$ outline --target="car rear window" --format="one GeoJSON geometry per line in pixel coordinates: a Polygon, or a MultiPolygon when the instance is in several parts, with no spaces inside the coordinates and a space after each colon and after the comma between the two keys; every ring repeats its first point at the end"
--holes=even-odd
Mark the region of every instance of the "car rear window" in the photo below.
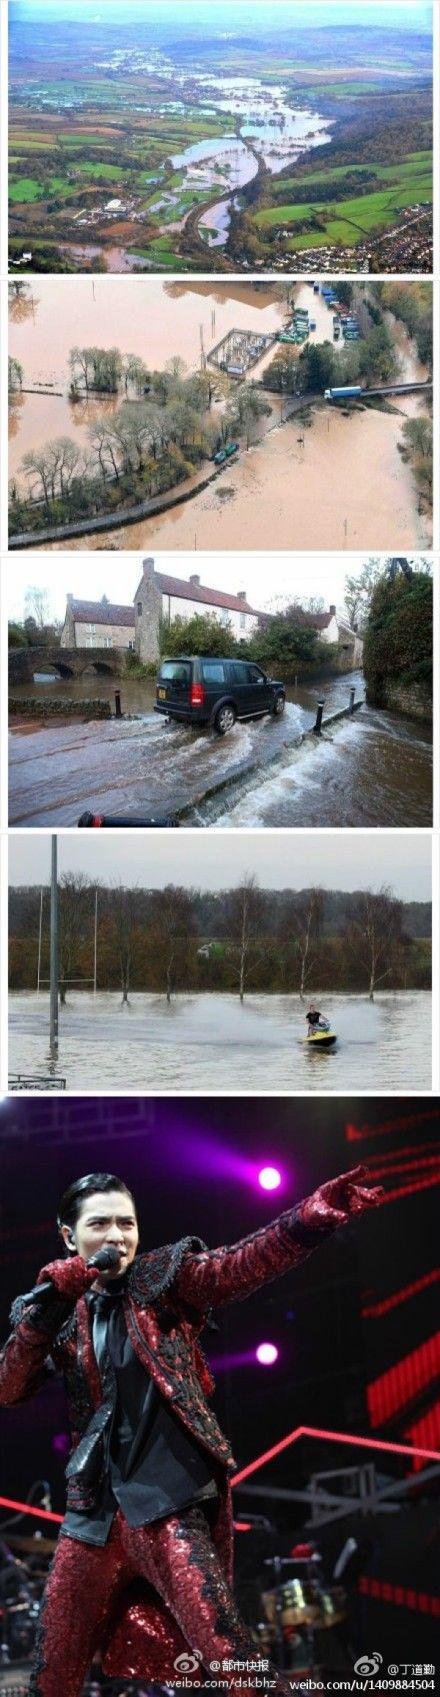
{"type": "Polygon", "coordinates": [[[202,675],[205,682],[210,683],[224,683],[225,679],[225,671],[223,663],[219,661],[213,660],[202,662],[202,675]]]}
{"type": "Polygon", "coordinates": [[[189,682],[191,671],[190,663],[181,661],[167,661],[162,664],[159,675],[161,681],[189,682]]]}

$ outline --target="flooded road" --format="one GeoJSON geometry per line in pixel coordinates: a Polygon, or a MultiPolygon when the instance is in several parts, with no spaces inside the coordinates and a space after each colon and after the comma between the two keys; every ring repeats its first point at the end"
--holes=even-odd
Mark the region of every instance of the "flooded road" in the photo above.
{"type": "MultiPolygon", "coordinates": [[[[221,478],[185,504],[131,525],[87,536],[87,549],[162,550],[226,550],[255,549],[306,550],[341,549],[384,551],[430,547],[432,536],[430,521],[417,511],[417,496],[411,469],[399,454],[404,408],[393,414],[365,410],[345,418],[341,413],[321,407],[314,409],[311,426],[303,432],[294,419],[267,433],[260,445],[244,450],[221,478]]],[[[84,548],[84,537],[47,545],[48,550],[84,548]]]]}
{"type": "MultiPolygon", "coordinates": [[[[75,825],[86,808],[135,814],[170,814],[191,807],[186,823],[204,828],[310,826],[430,826],[432,822],[432,741],[429,727],[366,707],[332,726],[320,740],[300,740],[315,722],[317,697],[325,699],[324,717],[347,705],[352,684],[358,701],[364,694],[362,674],[353,672],[311,688],[290,689],[284,717],[237,724],[224,740],[207,731],[196,733],[154,715],[154,683],[119,680],[123,711],[141,715],[130,720],[49,725],[38,730],[29,722],[10,731],[9,823],[24,826],[75,825]]],[[[94,692],[114,704],[115,681],[100,677],[33,686],[33,694],[59,699],[61,718],[64,698],[82,700],[94,692]]],[[[29,694],[29,684],[13,690],[16,700],[29,694]]]]}
{"type": "MultiPolygon", "coordinates": [[[[249,995],[242,1006],[237,995],[227,994],[177,995],[168,1007],[164,996],[135,993],[124,1007],[119,993],[98,991],[97,995],[72,991],[60,1016],[60,1039],[56,1073],[66,1077],[68,1090],[134,1090],[243,1092],[274,1091],[423,1090],[432,1088],[431,1047],[431,999],[428,992],[379,993],[373,1005],[359,995],[325,995],[321,1002],[339,1038],[335,1049],[318,1053],[305,1043],[304,1007],[294,995],[249,995]]],[[[24,1073],[47,1071],[49,1016],[48,995],[20,992],[9,997],[9,1070],[24,1073]]]]}

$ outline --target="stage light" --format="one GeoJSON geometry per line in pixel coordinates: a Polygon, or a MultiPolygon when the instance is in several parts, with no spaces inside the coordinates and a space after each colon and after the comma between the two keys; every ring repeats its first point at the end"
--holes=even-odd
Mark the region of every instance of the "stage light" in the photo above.
{"type": "Polygon", "coordinates": [[[278,1358],[278,1350],[276,1346],[268,1342],[263,1342],[258,1347],[256,1351],[256,1357],[260,1365],[270,1366],[274,1364],[278,1358]]]}
{"type": "Polygon", "coordinates": [[[281,1183],[281,1173],[277,1168],[267,1165],[259,1171],[258,1178],[259,1183],[262,1188],[267,1191],[272,1191],[277,1189],[281,1183]]]}

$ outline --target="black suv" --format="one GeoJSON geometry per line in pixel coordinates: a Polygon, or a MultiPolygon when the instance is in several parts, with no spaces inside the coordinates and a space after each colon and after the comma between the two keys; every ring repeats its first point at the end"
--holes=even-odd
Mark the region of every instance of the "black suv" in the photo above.
{"type": "Polygon", "coordinates": [[[197,656],[163,659],[158,676],[155,711],[195,726],[210,725],[220,735],[226,734],[237,720],[247,719],[271,713],[278,717],[283,713],[285,705],[285,689],[283,683],[268,677],[255,663],[246,660],[197,656]]]}

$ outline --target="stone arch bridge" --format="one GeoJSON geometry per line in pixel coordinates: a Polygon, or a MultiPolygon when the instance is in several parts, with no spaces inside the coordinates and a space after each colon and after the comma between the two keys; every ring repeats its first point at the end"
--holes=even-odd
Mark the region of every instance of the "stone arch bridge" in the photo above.
{"type": "Polygon", "coordinates": [[[35,673],[58,673],[62,679],[74,678],[89,673],[93,676],[120,676],[123,670],[127,652],[126,648],[92,648],[36,647],[12,649],[9,652],[9,684],[17,684],[25,682],[33,683],[35,673]]]}

